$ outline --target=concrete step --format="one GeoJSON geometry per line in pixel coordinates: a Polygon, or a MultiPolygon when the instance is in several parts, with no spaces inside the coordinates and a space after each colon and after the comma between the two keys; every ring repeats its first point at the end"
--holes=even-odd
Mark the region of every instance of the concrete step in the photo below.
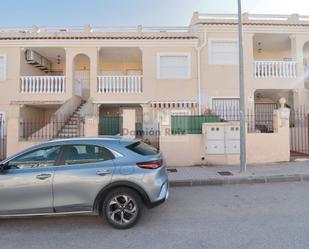
{"type": "Polygon", "coordinates": [[[58,137],[76,137],[80,135],[77,133],[72,133],[60,132],[59,134],[58,132],[58,137]]]}
{"type": "Polygon", "coordinates": [[[78,127],[74,128],[64,128],[59,132],[64,133],[72,133],[70,134],[74,133],[77,133],[78,129],[78,127]]]}
{"type": "Polygon", "coordinates": [[[58,137],[61,138],[78,137],[79,135],[79,125],[81,120],[80,117],[80,112],[82,108],[86,102],[84,101],[83,101],[80,106],[76,108],[72,115],[61,130],[58,134],[58,137]]]}
{"type": "Polygon", "coordinates": [[[70,125],[76,125],[74,126],[79,125],[80,121],[78,120],[71,120],[69,121],[65,124],[70,125]]]}
{"type": "Polygon", "coordinates": [[[77,129],[79,125],[77,124],[75,124],[71,123],[73,124],[68,123],[62,128],[66,129],[64,128],[71,129],[77,129]]]}

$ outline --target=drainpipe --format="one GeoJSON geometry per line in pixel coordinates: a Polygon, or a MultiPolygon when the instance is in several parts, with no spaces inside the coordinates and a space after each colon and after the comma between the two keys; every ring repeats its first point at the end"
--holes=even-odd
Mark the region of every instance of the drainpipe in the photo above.
{"type": "Polygon", "coordinates": [[[201,115],[201,50],[206,46],[207,42],[206,36],[206,32],[204,32],[204,38],[203,43],[199,46],[195,46],[195,48],[197,52],[197,67],[198,87],[198,114],[201,115]]]}

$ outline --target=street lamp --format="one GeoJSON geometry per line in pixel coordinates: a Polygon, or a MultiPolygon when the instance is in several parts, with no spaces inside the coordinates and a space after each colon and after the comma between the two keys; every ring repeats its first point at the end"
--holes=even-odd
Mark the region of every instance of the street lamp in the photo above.
{"type": "Polygon", "coordinates": [[[244,79],[244,72],[243,51],[243,43],[242,30],[243,32],[242,25],[242,15],[241,0],[238,0],[238,24],[239,46],[239,94],[240,100],[239,104],[240,124],[240,172],[245,172],[246,170],[246,130],[245,109],[245,100],[244,79]]]}

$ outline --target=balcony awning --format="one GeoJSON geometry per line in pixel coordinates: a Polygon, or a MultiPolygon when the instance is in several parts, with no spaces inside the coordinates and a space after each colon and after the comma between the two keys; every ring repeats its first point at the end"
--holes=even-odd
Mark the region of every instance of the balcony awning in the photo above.
{"type": "Polygon", "coordinates": [[[187,100],[184,100],[180,101],[151,101],[150,103],[152,108],[193,108],[197,106],[197,101],[187,100]]]}

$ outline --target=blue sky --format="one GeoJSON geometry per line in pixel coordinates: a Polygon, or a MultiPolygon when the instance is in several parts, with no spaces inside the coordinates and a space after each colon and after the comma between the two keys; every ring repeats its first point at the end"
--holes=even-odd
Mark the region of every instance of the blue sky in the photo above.
{"type": "MultiPolygon", "coordinates": [[[[126,26],[142,24],[145,25],[188,25],[193,11],[197,11],[207,13],[236,13],[237,4],[237,0],[53,0],[49,1],[35,0],[1,0],[0,7],[1,11],[0,20],[0,26],[30,26],[35,24],[42,25],[79,25],[88,24],[99,25],[126,26]]],[[[284,14],[297,13],[305,15],[309,15],[309,7],[308,0],[243,0],[243,10],[252,13],[280,13],[284,14]]]]}

